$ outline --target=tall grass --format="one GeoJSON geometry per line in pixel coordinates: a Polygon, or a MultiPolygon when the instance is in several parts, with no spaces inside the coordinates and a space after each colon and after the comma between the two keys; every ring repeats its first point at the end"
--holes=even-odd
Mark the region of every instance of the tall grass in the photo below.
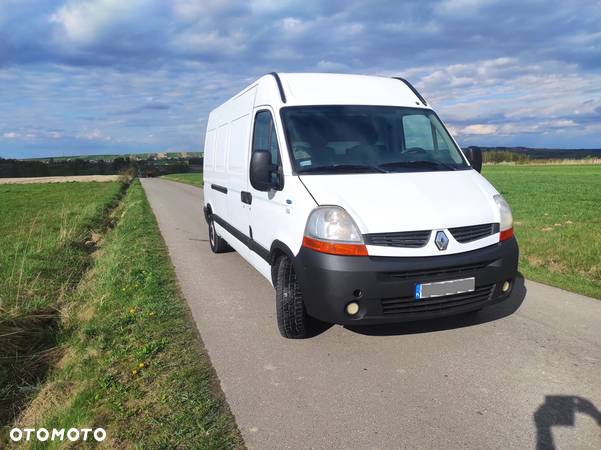
{"type": "Polygon", "coordinates": [[[84,183],[17,185],[4,185],[0,187],[2,202],[2,214],[0,218],[0,426],[11,420],[25,401],[34,393],[49,367],[60,352],[57,339],[61,305],[66,295],[74,290],[90,262],[90,247],[85,245],[94,230],[102,228],[107,212],[120,194],[123,184],[115,183],[84,183]]]}

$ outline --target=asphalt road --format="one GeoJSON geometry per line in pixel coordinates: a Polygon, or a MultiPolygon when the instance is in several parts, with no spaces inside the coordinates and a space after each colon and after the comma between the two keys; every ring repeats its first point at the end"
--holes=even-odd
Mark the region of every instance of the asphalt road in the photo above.
{"type": "Polygon", "coordinates": [[[529,281],[517,286],[513,297],[504,304],[475,316],[384,327],[353,329],[335,326],[308,340],[294,341],[282,339],[277,332],[273,287],[235,252],[219,255],[212,254],[207,241],[207,228],[202,213],[202,191],[195,187],[159,179],[143,179],[143,184],[166,242],[182,288],[229,403],[249,449],[318,448],[322,449],[469,448],[523,449],[538,448],[600,449],[601,441],[601,302],[529,281]]]}

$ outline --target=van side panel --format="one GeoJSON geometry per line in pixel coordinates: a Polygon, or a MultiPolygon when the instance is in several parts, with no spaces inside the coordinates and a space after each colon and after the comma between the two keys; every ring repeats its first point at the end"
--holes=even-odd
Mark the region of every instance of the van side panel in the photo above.
{"type": "Polygon", "coordinates": [[[214,169],[214,150],[215,130],[208,130],[206,134],[204,150],[204,155],[203,162],[204,166],[203,169],[203,173],[211,173],[214,169]]]}
{"type": "MultiPolygon", "coordinates": [[[[249,226],[248,222],[249,206],[241,202],[241,192],[247,190],[248,180],[248,168],[250,149],[251,115],[256,89],[255,85],[231,99],[213,111],[209,118],[205,152],[204,197],[204,203],[211,206],[212,213],[247,236],[249,235],[249,226]]],[[[217,223],[216,229],[221,236],[244,257],[248,258],[248,247],[217,223]]]]}
{"type": "MultiPolygon", "coordinates": [[[[252,88],[231,101],[230,110],[230,138],[227,159],[227,185],[228,189],[227,202],[227,222],[244,235],[249,236],[249,223],[250,205],[242,202],[242,192],[248,191],[249,177],[248,167],[249,161],[252,106],[256,89],[252,88]]],[[[238,252],[247,259],[250,251],[245,244],[241,244],[242,248],[238,252]]]]}

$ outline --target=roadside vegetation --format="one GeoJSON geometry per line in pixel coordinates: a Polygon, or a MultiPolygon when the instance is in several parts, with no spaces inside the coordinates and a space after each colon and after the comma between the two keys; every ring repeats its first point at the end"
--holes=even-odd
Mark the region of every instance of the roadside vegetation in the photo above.
{"type": "Polygon", "coordinates": [[[528,278],[576,292],[601,299],[601,200],[601,165],[528,165],[520,166],[484,165],[483,174],[505,197],[512,207],[515,224],[515,232],[520,245],[520,271],[528,278]]]}
{"type": "MultiPolygon", "coordinates": [[[[36,273],[49,273],[51,277],[62,276],[74,285],[72,289],[64,289],[60,301],[51,302],[61,313],[45,346],[55,353],[43,384],[31,386],[32,401],[23,409],[13,423],[22,428],[63,428],[104,427],[108,437],[101,445],[106,448],[198,448],[207,449],[242,448],[243,444],[233,418],[226,406],[213,370],[188,315],[187,307],[178,291],[173,270],[154,217],[140,184],[135,181],[110,216],[116,227],[99,237],[92,254],[83,250],[81,267],[89,269],[72,275],[69,264],[63,264],[64,251],[56,251],[53,257],[40,261],[29,282],[36,283],[36,273]]],[[[15,197],[12,225],[2,224],[7,229],[17,228],[34,196],[48,208],[60,211],[62,203],[68,203],[64,196],[46,195],[47,185],[17,186],[31,189],[29,198],[15,197]]],[[[85,204],[109,203],[121,189],[117,183],[104,196],[87,186],[70,183],[69,187],[81,193],[81,203],[67,204],[70,211],[85,210],[85,204]]],[[[66,446],[68,442],[32,443],[29,448],[52,448],[66,446]]],[[[81,238],[75,233],[69,241],[69,248],[80,246],[81,238]]],[[[8,294],[3,290],[3,299],[11,298],[10,305],[15,305],[15,289],[8,294]]],[[[50,232],[61,236],[60,219],[50,232]]],[[[0,446],[9,445],[5,431],[0,438],[0,446]]],[[[24,232],[27,245],[36,248],[29,235],[24,232]]],[[[38,311],[37,307],[27,307],[24,311],[38,311]]],[[[21,289],[31,286],[22,280],[21,289]]],[[[96,215],[103,218],[101,206],[96,215]]],[[[59,189],[68,185],[50,185],[59,189]]]]}
{"type": "Polygon", "coordinates": [[[98,231],[104,227],[111,205],[116,203],[124,186],[119,182],[28,185],[0,185],[2,211],[0,217],[0,426],[8,423],[35,391],[37,385],[44,377],[50,365],[57,355],[56,349],[60,316],[59,310],[89,265],[89,254],[98,236],[98,231]]]}
{"type": "Polygon", "coordinates": [[[194,186],[201,187],[203,183],[203,173],[179,173],[177,174],[172,174],[163,176],[162,178],[183,183],[189,184],[194,186]]]}

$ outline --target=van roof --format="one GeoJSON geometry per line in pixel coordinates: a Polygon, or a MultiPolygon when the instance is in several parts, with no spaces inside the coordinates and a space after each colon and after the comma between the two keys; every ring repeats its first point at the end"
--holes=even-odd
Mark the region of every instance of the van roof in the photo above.
{"type": "Polygon", "coordinates": [[[286,102],[284,106],[307,105],[339,105],[343,104],[393,106],[426,107],[427,103],[410,83],[400,78],[347,74],[319,73],[273,73],[258,79],[259,91],[265,91],[258,95],[267,103],[274,104],[286,102]],[[282,93],[278,84],[278,79],[281,84],[282,93]]]}

